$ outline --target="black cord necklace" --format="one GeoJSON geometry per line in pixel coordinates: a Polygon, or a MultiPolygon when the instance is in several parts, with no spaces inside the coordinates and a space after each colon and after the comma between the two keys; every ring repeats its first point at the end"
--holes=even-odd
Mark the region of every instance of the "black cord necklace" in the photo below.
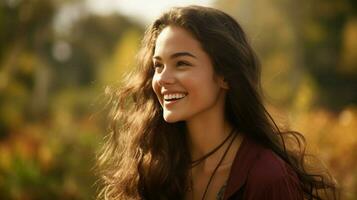
{"type": "Polygon", "coordinates": [[[222,143],[221,143],[215,148],[200,158],[197,159],[193,161],[191,161],[191,168],[195,167],[196,166],[206,159],[207,158],[213,154],[221,148],[229,139],[234,133],[235,129],[233,128],[230,133],[225,139],[222,143]]]}
{"type": "Polygon", "coordinates": [[[222,163],[230,148],[233,143],[234,140],[238,134],[235,134],[231,141],[230,142],[228,146],[220,160],[216,167],[212,173],[206,187],[202,197],[202,200],[204,200],[207,192],[212,181],[214,176],[217,171],[219,167],[222,163]]]}
{"type": "MultiPolygon", "coordinates": [[[[233,128],[232,130],[225,140],[219,145],[211,151],[205,155],[198,159],[192,162],[191,163],[191,169],[199,164],[203,161],[208,157],[214,153],[219,149],[233,136],[233,137],[225,151],[214,170],[213,171],[207,184],[204,192],[202,196],[202,200],[204,200],[206,196],[207,192],[215,174],[219,167],[222,163],[230,148],[234,140],[238,134],[234,134],[235,129],[233,128]]],[[[189,191],[193,192],[192,187],[193,186],[192,173],[190,176],[190,184],[189,191]]]]}

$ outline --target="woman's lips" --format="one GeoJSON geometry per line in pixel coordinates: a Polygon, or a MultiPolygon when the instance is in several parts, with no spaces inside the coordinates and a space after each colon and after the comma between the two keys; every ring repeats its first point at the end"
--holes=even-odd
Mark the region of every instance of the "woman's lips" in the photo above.
{"type": "Polygon", "coordinates": [[[164,99],[164,105],[166,106],[170,106],[175,104],[181,101],[187,97],[187,94],[186,94],[180,98],[174,99],[164,99]]]}

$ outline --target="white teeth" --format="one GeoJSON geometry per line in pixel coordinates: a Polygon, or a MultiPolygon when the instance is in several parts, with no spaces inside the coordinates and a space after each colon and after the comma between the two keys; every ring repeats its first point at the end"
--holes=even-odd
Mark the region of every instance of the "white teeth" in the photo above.
{"type": "Polygon", "coordinates": [[[177,93],[173,94],[165,94],[164,97],[165,100],[180,99],[186,96],[186,94],[182,93],[177,93]]]}

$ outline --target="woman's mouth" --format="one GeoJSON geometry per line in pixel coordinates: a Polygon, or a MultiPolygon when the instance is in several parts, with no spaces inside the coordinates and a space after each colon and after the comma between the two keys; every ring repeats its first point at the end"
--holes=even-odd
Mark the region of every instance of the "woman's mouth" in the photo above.
{"type": "Polygon", "coordinates": [[[175,93],[171,94],[165,94],[164,96],[164,100],[167,101],[173,101],[178,100],[183,98],[188,94],[182,93],[175,93]]]}
{"type": "Polygon", "coordinates": [[[177,102],[182,99],[186,97],[187,95],[187,93],[172,93],[168,94],[164,94],[163,98],[164,97],[165,106],[166,105],[170,105],[177,102]]]}

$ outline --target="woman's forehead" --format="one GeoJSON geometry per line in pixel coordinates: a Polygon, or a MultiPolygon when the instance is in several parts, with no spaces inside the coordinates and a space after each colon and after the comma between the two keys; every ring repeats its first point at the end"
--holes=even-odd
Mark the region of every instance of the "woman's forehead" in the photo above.
{"type": "Polygon", "coordinates": [[[165,28],[164,28],[158,36],[155,45],[154,57],[157,56],[161,57],[165,56],[170,55],[177,52],[185,52],[198,53],[203,50],[202,49],[200,43],[193,37],[191,33],[183,28],[176,26],[169,26],[165,28]]]}

